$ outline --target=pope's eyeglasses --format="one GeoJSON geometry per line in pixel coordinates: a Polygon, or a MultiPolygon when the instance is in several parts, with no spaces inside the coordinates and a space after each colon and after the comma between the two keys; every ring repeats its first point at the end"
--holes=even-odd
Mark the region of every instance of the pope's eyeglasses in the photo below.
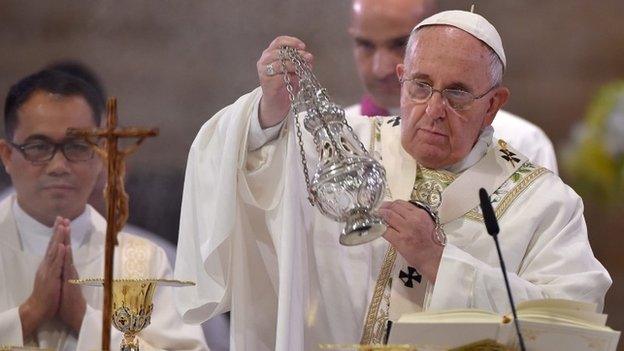
{"type": "Polygon", "coordinates": [[[401,84],[406,86],[406,93],[411,100],[418,104],[424,104],[431,98],[434,92],[439,92],[451,108],[457,111],[463,111],[469,109],[472,105],[474,101],[482,98],[499,85],[497,83],[481,95],[476,96],[469,92],[463,90],[447,88],[442,90],[434,89],[430,84],[420,81],[414,80],[417,78],[411,78],[407,79],[401,79],[401,84]]]}

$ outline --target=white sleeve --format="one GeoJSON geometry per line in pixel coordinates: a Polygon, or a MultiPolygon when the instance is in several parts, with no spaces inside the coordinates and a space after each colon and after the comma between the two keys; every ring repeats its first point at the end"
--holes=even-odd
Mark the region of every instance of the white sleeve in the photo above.
{"type": "MultiPolygon", "coordinates": [[[[539,190],[539,195],[532,197],[532,206],[536,212],[525,211],[519,226],[515,226],[514,232],[502,230],[499,236],[502,252],[506,259],[507,273],[515,303],[526,300],[546,298],[560,298],[595,303],[601,311],[606,293],[612,281],[606,270],[595,258],[589,245],[581,200],[573,191],[559,181],[558,183],[546,183],[551,193],[539,190]],[[517,243],[524,240],[521,236],[527,238],[527,247],[518,247],[517,243]],[[545,201],[547,196],[560,198],[560,201],[545,201]],[[566,188],[560,191],[561,185],[566,188]]],[[[490,265],[452,244],[448,244],[444,250],[429,308],[434,309],[465,308],[479,308],[504,313],[510,310],[507,294],[502,273],[498,263],[490,265]]],[[[492,239],[491,248],[492,256],[496,253],[495,245],[492,239]]],[[[520,211],[517,207],[508,210],[520,211]]],[[[516,202],[522,202],[522,198],[518,198],[516,202]]]]}
{"type": "Polygon", "coordinates": [[[0,312],[0,345],[8,345],[21,346],[23,342],[21,319],[19,315],[19,306],[0,312]]]}
{"type": "Polygon", "coordinates": [[[263,129],[260,125],[259,118],[259,109],[260,101],[254,106],[251,118],[248,137],[247,146],[248,151],[254,151],[261,148],[269,142],[274,140],[278,138],[281,129],[284,124],[284,120],[276,125],[268,128],[263,129]]]}
{"type": "Polygon", "coordinates": [[[199,323],[230,309],[232,298],[231,286],[233,278],[232,251],[236,249],[233,240],[244,232],[257,234],[257,230],[249,231],[241,229],[250,224],[247,206],[254,209],[268,209],[277,205],[284,181],[280,174],[284,168],[288,140],[286,127],[280,129],[278,139],[266,142],[261,148],[254,150],[248,146],[253,122],[257,122],[257,110],[261,96],[261,88],[257,89],[242,97],[219,112],[207,121],[198,133],[189,151],[184,184],[175,270],[175,279],[194,281],[197,285],[193,287],[178,288],[173,291],[178,310],[186,322],[199,323]]]}
{"type": "Polygon", "coordinates": [[[540,165],[550,170],[554,173],[558,175],[558,165],[556,156],[554,148],[552,143],[543,131],[540,130],[541,136],[539,139],[541,144],[538,149],[535,153],[535,158],[533,161],[538,165],[540,165]]]}

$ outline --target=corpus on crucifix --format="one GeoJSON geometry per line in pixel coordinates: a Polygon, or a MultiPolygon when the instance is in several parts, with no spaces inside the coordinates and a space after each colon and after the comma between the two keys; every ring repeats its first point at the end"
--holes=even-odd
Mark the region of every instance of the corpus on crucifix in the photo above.
{"type": "Polygon", "coordinates": [[[126,157],[136,151],[145,138],[158,136],[158,129],[122,128],[118,128],[117,107],[116,100],[113,96],[107,102],[107,127],[102,129],[96,128],[87,130],[70,128],[67,132],[69,136],[82,137],[91,144],[107,165],[108,175],[107,184],[104,191],[107,204],[107,227],[105,248],[104,283],[103,316],[102,350],[110,350],[110,338],[113,279],[113,266],[114,250],[117,243],[117,235],[129,217],[128,202],[128,196],[124,188],[125,163],[126,157]],[[137,138],[136,142],[125,148],[118,149],[119,139],[137,138]],[[98,141],[102,139],[106,140],[103,146],[98,141]]]}

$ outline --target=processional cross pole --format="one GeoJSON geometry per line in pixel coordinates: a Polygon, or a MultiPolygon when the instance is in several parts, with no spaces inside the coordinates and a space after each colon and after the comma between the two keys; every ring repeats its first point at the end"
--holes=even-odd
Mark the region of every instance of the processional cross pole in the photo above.
{"type": "Polygon", "coordinates": [[[110,350],[112,298],[113,266],[114,252],[117,243],[117,235],[125,224],[129,216],[128,197],[124,187],[125,165],[125,158],[137,150],[140,145],[146,138],[157,136],[159,132],[157,128],[147,130],[134,127],[122,128],[117,127],[117,107],[116,98],[112,97],[107,100],[107,128],[79,129],[71,128],[67,130],[68,135],[83,138],[94,147],[95,151],[100,155],[107,166],[108,175],[104,194],[107,205],[107,227],[105,245],[103,314],[102,327],[102,350],[110,350]],[[134,144],[122,149],[118,148],[119,139],[134,138],[138,139],[134,144]],[[99,142],[102,138],[105,142],[102,147],[99,142]]]}

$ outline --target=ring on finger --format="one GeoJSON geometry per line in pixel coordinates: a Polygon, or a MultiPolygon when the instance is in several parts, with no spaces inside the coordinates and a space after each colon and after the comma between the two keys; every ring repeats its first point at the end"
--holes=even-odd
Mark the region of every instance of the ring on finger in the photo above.
{"type": "Polygon", "coordinates": [[[272,63],[266,65],[265,72],[267,76],[274,76],[276,73],[275,68],[274,68],[272,63]]]}

